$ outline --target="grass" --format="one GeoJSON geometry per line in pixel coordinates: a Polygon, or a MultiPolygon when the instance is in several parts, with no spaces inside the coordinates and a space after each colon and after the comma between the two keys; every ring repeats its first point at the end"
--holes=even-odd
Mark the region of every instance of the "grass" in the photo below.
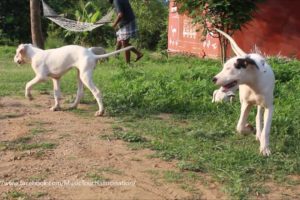
{"type": "Polygon", "coordinates": [[[2,194],[2,198],[5,200],[10,200],[15,199],[18,200],[16,199],[20,200],[18,199],[26,200],[30,200],[31,198],[28,194],[14,190],[12,191],[10,191],[2,194]]]}
{"type": "Polygon", "coordinates": [[[86,176],[88,178],[92,181],[97,182],[103,182],[110,181],[110,179],[105,177],[107,175],[122,175],[123,173],[123,172],[117,169],[109,167],[102,167],[104,168],[99,168],[92,171],[93,172],[88,172],[86,176]]]}
{"type": "Polygon", "coordinates": [[[109,179],[104,177],[102,174],[103,173],[93,172],[89,172],[91,173],[87,173],[86,177],[90,179],[91,181],[98,182],[104,182],[109,181],[109,179]]]}
{"type": "Polygon", "coordinates": [[[6,192],[1,195],[1,199],[6,200],[26,200],[41,199],[45,199],[45,198],[48,194],[49,193],[43,192],[38,192],[34,193],[31,195],[28,194],[20,191],[15,190],[11,190],[13,191],[6,192]]]}
{"type": "MultiPolygon", "coordinates": [[[[259,154],[259,145],[253,136],[241,136],[236,134],[235,129],[241,107],[237,100],[232,104],[211,104],[212,91],[217,88],[211,83],[211,79],[220,69],[219,62],[212,60],[202,60],[190,57],[174,57],[170,58],[146,52],[144,58],[139,62],[130,66],[125,65],[123,59],[111,58],[109,62],[97,66],[94,75],[95,82],[103,92],[106,115],[115,117],[116,121],[115,127],[113,136],[107,136],[106,139],[121,139],[141,147],[156,150],[156,155],[166,160],[178,159],[178,168],[183,171],[202,172],[207,173],[224,186],[224,190],[235,199],[244,199],[251,198],[268,193],[268,189],[264,190],[260,189],[268,182],[272,182],[283,187],[290,182],[290,175],[299,177],[300,171],[300,117],[298,108],[300,104],[300,62],[296,60],[286,60],[274,58],[269,59],[269,63],[273,67],[276,77],[275,102],[275,109],[270,139],[271,143],[272,156],[266,159],[259,154]]],[[[0,47],[0,96],[13,95],[23,95],[24,85],[33,77],[33,73],[29,65],[17,66],[11,62],[13,55],[14,48],[8,47],[0,47]]],[[[73,96],[76,92],[76,75],[74,71],[70,71],[62,80],[62,93],[66,96],[73,96]]],[[[90,92],[85,90],[84,102],[89,105],[89,110],[72,110],[81,117],[92,117],[96,108],[96,104],[90,92]]],[[[33,87],[42,93],[52,91],[51,81],[33,87]]],[[[249,121],[254,125],[255,119],[254,108],[249,117],[249,121]]]]}
{"type": "Polygon", "coordinates": [[[0,141],[0,150],[3,151],[8,150],[19,151],[23,151],[36,149],[38,150],[35,155],[37,159],[41,157],[45,154],[44,150],[54,149],[57,145],[58,144],[49,141],[43,142],[41,138],[38,137],[43,135],[42,134],[49,132],[50,130],[44,128],[44,126],[48,124],[48,122],[36,121],[34,121],[27,124],[27,126],[31,128],[29,128],[29,133],[28,135],[17,138],[15,140],[9,141],[0,141]]]}
{"type": "Polygon", "coordinates": [[[56,147],[56,145],[55,143],[47,142],[39,142],[31,141],[34,139],[30,136],[26,136],[28,137],[21,137],[16,139],[12,141],[1,141],[0,144],[0,149],[3,150],[8,150],[21,151],[37,149],[41,149],[45,150],[48,149],[52,149],[56,147]]]}

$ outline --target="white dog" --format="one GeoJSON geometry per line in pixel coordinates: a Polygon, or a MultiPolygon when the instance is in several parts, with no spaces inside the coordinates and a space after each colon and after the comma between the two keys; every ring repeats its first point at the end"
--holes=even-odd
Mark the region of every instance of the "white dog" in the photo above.
{"type": "Polygon", "coordinates": [[[97,101],[99,109],[95,114],[95,116],[99,116],[103,115],[104,111],[101,92],[94,84],[92,78],[92,74],[98,60],[104,59],[108,57],[133,48],[132,46],[127,47],[114,52],[101,55],[95,55],[99,52],[97,48],[92,48],[88,49],[77,45],[70,45],[55,49],[43,50],[35,47],[30,44],[22,44],[18,46],[14,59],[14,63],[23,64],[29,61],[36,75],[33,79],[26,84],[25,96],[31,100],[32,100],[31,90],[32,86],[42,81],[46,81],[49,76],[53,81],[55,105],[49,110],[56,111],[60,109],[59,98],[60,100],[60,78],[69,70],[74,67],[78,72],[78,88],[76,97],[74,102],[71,106],[71,108],[76,108],[79,103],[81,98],[83,95],[83,84],[90,90],[97,101]]]}
{"type": "Polygon", "coordinates": [[[239,85],[239,93],[241,105],[241,111],[240,118],[237,125],[237,131],[240,133],[244,133],[251,132],[251,125],[247,125],[247,120],[250,110],[253,105],[257,105],[256,126],[256,139],[260,141],[260,152],[265,156],[269,156],[271,152],[269,148],[269,139],[273,110],[273,92],[275,84],[275,80],[274,73],[264,57],[255,53],[247,54],[241,50],[233,39],[227,34],[220,30],[215,29],[220,33],[226,37],[230,42],[233,50],[237,56],[230,59],[224,64],[222,71],[213,78],[213,82],[223,88],[223,92],[239,85]],[[262,113],[264,108],[264,114],[262,113]]]}
{"type": "Polygon", "coordinates": [[[232,102],[234,97],[235,97],[235,95],[234,91],[229,90],[231,91],[224,92],[222,87],[218,89],[213,92],[213,94],[212,103],[223,102],[232,102]]]}

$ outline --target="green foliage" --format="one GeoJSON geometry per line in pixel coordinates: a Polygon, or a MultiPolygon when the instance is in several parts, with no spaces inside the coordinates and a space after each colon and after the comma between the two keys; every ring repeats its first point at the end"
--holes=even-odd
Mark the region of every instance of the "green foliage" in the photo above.
{"type": "Polygon", "coordinates": [[[254,12],[257,8],[257,3],[263,0],[248,1],[242,0],[230,0],[226,1],[222,0],[196,0],[198,1],[190,0],[175,0],[180,6],[180,12],[188,12],[189,16],[193,18],[194,22],[201,24],[204,29],[203,32],[205,35],[208,30],[208,26],[212,25],[212,26],[228,32],[231,31],[239,30],[243,25],[251,20],[254,12]]]}
{"type": "Polygon", "coordinates": [[[52,143],[32,143],[32,138],[30,137],[22,137],[13,141],[5,142],[0,142],[1,151],[2,150],[11,150],[20,151],[36,149],[52,149],[56,147],[56,144],[52,143]]]}
{"type": "Polygon", "coordinates": [[[139,36],[137,42],[138,46],[143,48],[152,49],[157,48],[158,43],[160,49],[166,49],[167,39],[167,31],[168,7],[161,1],[155,0],[147,1],[135,0],[131,0],[130,2],[134,10],[135,15],[136,15],[139,32],[139,36]]]}
{"type": "MultiPolygon", "coordinates": [[[[96,29],[91,32],[75,32],[64,30],[64,36],[66,40],[76,44],[98,46],[107,45],[107,40],[114,38],[114,33],[111,27],[103,26],[101,27],[96,29]]],[[[76,20],[81,22],[96,23],[103,16],[107,13],[108,9],[104,12],[101,12],[98,4],[94,3],[95,2],[89,1],[86,2],[82,0],[78,2],[78,7],[74,12],[74,16],[76,20]]]]}
{"type": "MultiPolygon", "coordinates": [[[[157,49],[167,49],[167,25],[168,7],[161,0],[148,1],[132,0],[131,3],[136,14],[139,31],[139,36],[137,39],[137,45],[142,48],[157,49]]],[[[21,0],[0,0],[0,44],[15,45],[22,42],[27,43],[31,42],[29,5],[29,0],[19,1],[21,0]]],[[[42,17],[42,27],[46,41],[47,48],[51,48],[60,46],[64,44],[78,44],[86,46],[112,46],[115,42],[115,32],[111,26],[109,25],[102,26],[90,32],[86,32],[80,33],[67,31],[52,22],[46,18],[42,17]]],[[[101,17],[107,13],[111,6],[107,0],[96,0],[92,1],[88,0],[45,0],[45,2],[59,14],[63,14],[67,18],[80,21],[92,23],[98,21],[101,17]]]]}
{"type": "Polygon", "coordinates": [[[114,134],[117,139],[119,139],[123,140],[127,142],[138,143],[142,143],[146,141],[146,139],[142,137],[141,136],[134,133],[127,132],[123,133],[125,132],[115,132],[114,134]]]}
{"type": "MultiPolygon", "coordinates": [[[[163,2],[158,0],[145,2],[138,0],[132,0],[131,4],[134,10],[137,20],[139,35],[136,41],[137,45],[142,48],[157,49],[155,48],[163,49],[167,49],[167,21],[168,11],[167,7],[163,2]]],[[[89,32],[78,33],[67,31],[52,23],[48,28],[48,37],[50,41],[50,44],[56,41],[60,44],[59,38],[64,38],[64,43],[68,43],[93,46],[110,46],[114,44],[115,38],[115,31],[108,25],[106,25],[89,32]]],[[[64,13],[68,18],[86,22],[95,22],[108,12],[110,6],[107,1],[92,1],[84,0],[72,2],[73,7],[69,7],[65,4],[61,2],[59,7],[56,6],[56,0],[52,0],[47,3],[59,13],[64,13]]]]}
{"type": "MultiPolygon", "coordinates": [[[[216,70],[209,70],[209,67],[206,63],[192,59],[186,62],[186,68],[182,68],[182,66],[175,65],[177,61],[180,62],[181,58],[179,57],[174,59],[165,65],[174,65],[172,68],[164,68],[158,67],[160,64],[153,64],[149,69],[131,68],[125,68],[116,73],[110,84],[112,88],[107,90],[108,93],[104,93],[103,95],[113,97],[106,99],[109,101],[107,107],[111,114],[115,114],[133,109],[135,110],[139,108],[144,111],[151,112],[175,112],[179,113],[200,112],[207,112],[210,106],[206,100],[210,99],[210,95],[209,90],[205,91],[202,90],[203,87],[213,88],[214,86],[208,83],[216,70]],[[208,76],[203,75],[203,65],[208,68],[204,70],[208,76]]],[[[216,61],[212,65],[217,66],[216,61]]]]}
{"type": "Polygon", "coordinates": [[[19,199],[25,200],[29,200],[32,198],[29,195],[23,192],[22,192],[15,190],[11,190],[13,191],[9,191],[2,194],[2,198],[5,200],[18,200],[16,199],[20,200],[19,199]]]}
{"type": "Polygon", "coordinates": [[[21,42],[27,42],[31,41],[30,32],[30,23],[29,4],[29,0],[1,0],[0,3],[0,45],[15,45],[21,42]]]}
{"type": "MultiPolygon", "coordinates": [[[[220,0],[175,0],[176,3],[178,3],[180,12],[183,13],[187,13],[192,18],[194,23],[200,24],[202,33],[205,37],[209,30],[210,32],[214,28],[218,28],[231,35],[237,30],[240,30],[243,25],[244,27],[246,23],[252,20],[254,12],[257,10],[257,3],[265,0],[226,0],[228,1],[220,0]]],[[[226,59],[226,50],[228,42],[223,36],[218,33],[217,34],[220,39],[222,60],[224,62],[226,59]]]]}
{"type": "MultiPolygon", "coordinates": [[[[85,46],[105,46],[111,43],[110,41],[115,38],[115,34],[112,28],[108,26],[103,26],[96,29],[90,32],[74,32],[66,30],[51,22],[48,20],[44,22],[50,23],[47,30],[48,35],[47,40],[48,45],[45,45],[51,47],[56,45],[56,47],[62,43],[73,44],[77,44],[85,46]]],[[[66,7],[71,4],[62,4],[60,8],[56,8],[54,2],[49,2],[49,4],[56,12],[64,14],[67,18],[83,22],[94,23],[98,21],[101,17],[107,13],[110,7],[107,1],[93,1],[81,0],[79,1],[75,1],[72,3],[73,7],[66,7]]]]}

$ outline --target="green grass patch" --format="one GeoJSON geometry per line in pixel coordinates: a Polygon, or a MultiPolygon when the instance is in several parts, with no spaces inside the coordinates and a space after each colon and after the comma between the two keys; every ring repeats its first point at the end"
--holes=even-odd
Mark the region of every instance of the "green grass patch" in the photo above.
{"type": "Polygon", "coordinates": [[[27,194],[26,193],[15,190],[11,191],[10,191],[2,194],[2,198],[5,200],[20,200],[18,199],[27,200],[31,200],[31,197],[27,194]]]}
{"type": "Polygon", "coordinates": [[[41,198],[41,199],[46,197],[48,194],[47,192],[37,192],[32,195],[34,198],[41,198]]]}
{"type": "Polygon", "coordinates": [[[146,142],[146,140],[143,136],[142,138],[141,136],[131,132],[115,132],[114,135],[117,138],[115,139],[120,139],[127,142],[136,143],[141,143],[146,142]]]}
{"type": "Polygon", "coordinates": [[[1,150],[7,150],[22,151],[36,149],[45,149],[43,150],[49,149],[53,149],[57,146],[56,145],[55,143],[47,142],[34,142],[32,141],[32,137],[28,136],[29,137],[21,137],[15,140],[11,141],[2,141],[0,142],[0,146],[1,150]]]}
{"type": "Polygon", "coordinates": [[[109,181],[109,179],[104,177],[102,174],[103,173],[91,172],[89,173],[87,173],[86,177],[92,181],[97,182],[102,182],[109,181]]]}

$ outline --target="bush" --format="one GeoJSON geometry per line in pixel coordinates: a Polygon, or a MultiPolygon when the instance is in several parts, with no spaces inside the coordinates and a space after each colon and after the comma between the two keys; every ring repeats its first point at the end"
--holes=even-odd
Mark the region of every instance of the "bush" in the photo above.
{"type": "Polygon", "coordinates": [[[163,2],[164,1],[154,0],[150,1],[132,0],[131,3],[135,13],[139,30],[139,36],[137,40],[138,46],[142,48],[152,49],[156,49],[158,46],[163,49],[166,49],[167,34],[168,8],[163,2]]]}

